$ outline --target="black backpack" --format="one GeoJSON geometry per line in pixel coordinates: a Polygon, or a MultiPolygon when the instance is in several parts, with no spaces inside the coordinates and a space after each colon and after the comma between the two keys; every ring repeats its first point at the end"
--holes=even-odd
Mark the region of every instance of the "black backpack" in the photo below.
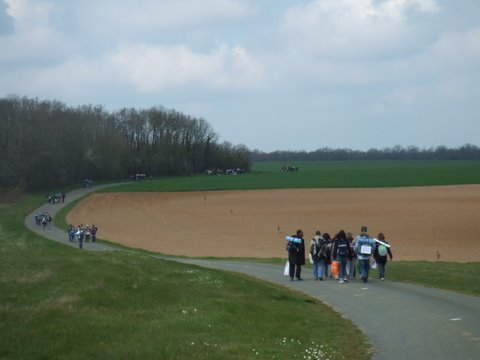
{"type": "Polygon", "coordinates": [[[290,253],[295,252],[297,252],[298,251],[296,246],[294,242],[288,241],[286,247],[286,251],[290,253]]]}
{"type": "Polygon", "coordinates": [[[326,257],[327,255],[327,251],[328,245],[326,240],[322,238],[320,240],[319,238],[317,252],[316,256],[320,258],[322,257],[326,257]]]}
{"type": "Polygon", "coordinates": [[[349,242],[343,240],[339,240],[339,242],[337,246],[337,256],[344,257],[348,255],[349,242]]]}

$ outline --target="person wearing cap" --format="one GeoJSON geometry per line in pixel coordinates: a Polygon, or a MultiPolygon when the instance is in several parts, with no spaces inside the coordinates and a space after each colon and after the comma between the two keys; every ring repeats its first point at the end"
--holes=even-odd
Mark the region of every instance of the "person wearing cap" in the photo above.
{"type": "Polygon", "coordinates": [[[368,281],[370,266],[370,259],[372,255],[375,248],[376,242],[370,238],[367,232],[368,230],[366,226],[362,226],[360,235],[357,238],[355,246],[355,252],[357,255],[357,259],[359,264],[359,268],[361,276],[361,280],[365,283],[368,281]]]}

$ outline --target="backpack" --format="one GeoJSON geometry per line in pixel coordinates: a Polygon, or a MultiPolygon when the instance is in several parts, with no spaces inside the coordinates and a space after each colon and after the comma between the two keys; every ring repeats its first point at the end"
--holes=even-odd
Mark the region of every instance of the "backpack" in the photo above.
{"type": "Polygon", "coordinates": [[[286,246],[286,251],[290,253],[291,252],[296,252],[297,250],[297,249],[294,243],[289,241],[286,246]]]}
{"type": "Polygon", "coordinates": [[[381,244],[378,247],[378,252],[379,256],[383,257],[386,256],[387,256],[388,252],[387,247],[385,245],[381,244]]]}
{"type": "Polygon", "coordinates": [[[340,241],[338,244],[337,249],[337,255],[341,257],[344,257],[348,255],[348,249],[349,245],[348,243],[344,241],[340,241]]]}
{"type": "Polygon", "coordinates": [[[320,242],[319,240],[319,248],[317,253],[317,257],[326,257],[327,255],[327,248],[328,246],[325,240],[323,238],[320,242]]]}

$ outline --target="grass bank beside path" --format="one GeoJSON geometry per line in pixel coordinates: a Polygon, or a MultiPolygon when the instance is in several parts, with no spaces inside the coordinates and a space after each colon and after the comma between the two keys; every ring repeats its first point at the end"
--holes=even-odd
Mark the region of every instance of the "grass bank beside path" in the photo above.
{"type": "MultiPolygon", "coordinates": [[[[406,282],[436,288],[454,291],[471,295],[480,296],[480,281],[478,281],[478,274],[480,274],[480,262],[459,263],[453,262],[409,261],[391,261],[387,263],[386,272],[386,277],[388,280],[406,282]]],[[[376,270],[372,270],[373,277],[376,277],[376,270]]]]}
{"type": "Polygon", "coordinates": [[[344,358],[367,359],[372,357],[365,337],[356,327],[326,306],[312,298],[240,275],[155,259],[148,254],[124,251],[102,252],[86,252],[44,239],[24,228],[24,217],[44,203],[44,195],[27,197],[18,203],[0,208],[0,355],[2,359],[57,358],[83,359],[88,358],[116,359],[120,358],[175,359],[205,358],[220,359],[287,359],[309,357],[313,359],[340,359],[344,358]],[[349,347],[337,346],[344,343],[348,338],[349,347]]]}

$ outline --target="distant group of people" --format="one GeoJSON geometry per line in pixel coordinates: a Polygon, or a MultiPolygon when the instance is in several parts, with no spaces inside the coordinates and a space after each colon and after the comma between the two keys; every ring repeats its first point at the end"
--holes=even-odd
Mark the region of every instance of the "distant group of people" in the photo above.
{"type": "Polygon", "coordinates": [[[295,173],[299,171],[299,167],[295,166],[282,166],[281,171],[282,169],[282,173],[286,173],[293,172],[295,173]]]}
{"type": "Polygon", "coordinates": [[[70,242],[79,242],[79,248],[83,248],[83,242],[95,242],[98,229],[95,225],[85,225],[81,224],[77,226],[70,224],[68,227],[68,234],[70,242]]]}
{"type": "Polygon", "coordinates": [[[135,173],[137,174],[132,174],[129,176],[129,180],[132,181],[136,182],[139,181],[146,181],[147,179],[151,180],[152,178],[151,174],[149,177],[146,173],[135,173]]]}
{"type": "MultiPolygon", "coordinates": [[[[369,237],[367,226],[363,226],[359,235],[354,238],[352,234],[341,230],[332,237],[327,233],[316,232],[310,242],[309,253],[309,257],[312,263],[314,280],[318,280],[322,281],[327,278],[332,277],[331,270],[332,264],[335,262],[338,267],[338,279],[339,283],[344,283],[356,278],[357,271],[356,264],[357,264],[361,279],[365,284],[368,280],[372,259],[376,264],[380,281],[383,281],[385,277],[385,269],[388,258],[393,259],[393,255],[383,233],[379,233],[376,239],[369,237]]],[[[303,280],[301,276],[301,266],[305,264],[305,258],[306,250],[303,231],[298,229],[296,234],[291,236],[286,236],[287,244],[286,249],[288,252],[289,274],[291,281],[295,280],[299,281],[303,280]]]]}
{"type": "Polygon", "coordinates": [[[88,178],[84,178],[82,182],[82,186],[85,188],[90,187],[93,185],[93,180],[88,178]]]}
{"type": "Polygon", "coordinates": [[[229,168],[225,169],[221,168],[213,168],[205,170],[205,174],[208,175],[216,175],[218,176],[226,174],[227,175],[238,175],[245,174],[246,172],[247,171],[243,168],[229,168]]]}
{"type": "Polygon", "coordinates": [[[50,204],[64,203],[65,201],[65,197],[66,197],[65,193],[61,192],[56,192],[58,193],[51,193],[47,195],[47,202],[50,204]]]}
{"type": "Polygon", "coordinates": [[[44,211],[44,212],[36,214],[35,215],[35,221],[36,225],[40,226],[45,230],[47,227],[50,228],[52,223],[53,218],[52,217],[47,211],[44,211]]]}

